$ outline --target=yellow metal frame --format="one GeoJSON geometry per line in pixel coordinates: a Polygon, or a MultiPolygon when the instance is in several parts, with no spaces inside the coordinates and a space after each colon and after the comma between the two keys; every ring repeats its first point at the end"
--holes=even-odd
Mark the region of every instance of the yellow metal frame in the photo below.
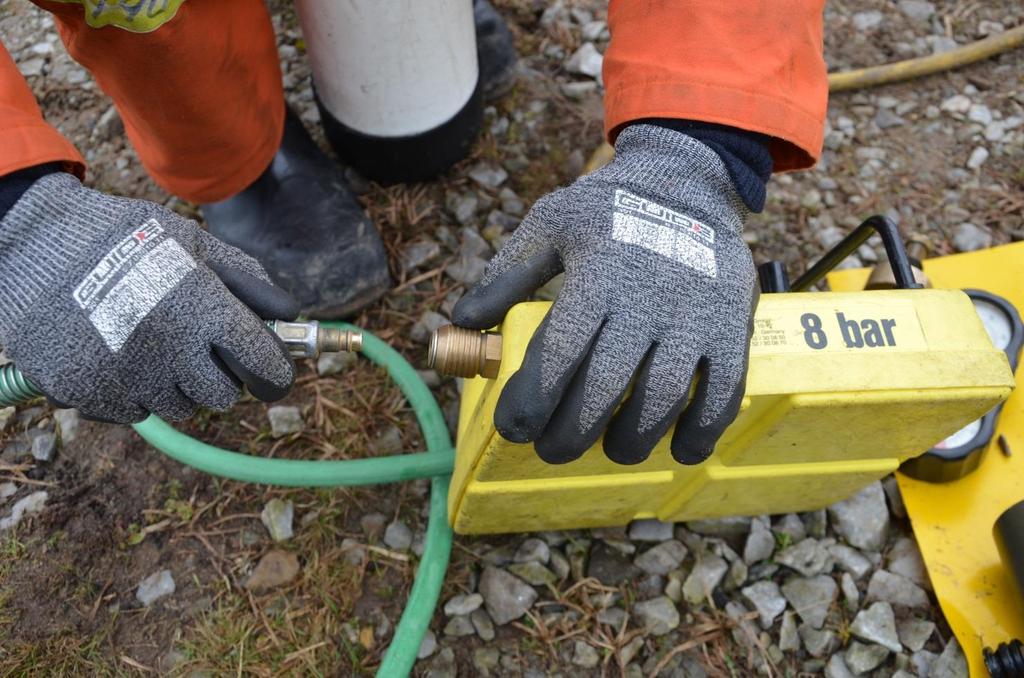
{"type": "MultiPolygon", "coordinates": [[[[1005,403],[993,437],[977,470],[960,480],[942,484],[923,483],[898,473],[897,479],[937,597],[948,622],[966,653],[972,677],[988,676],[982,657],[982,647],[993,647],[1012,638],[1024,639],[1024,602],[1017,599],[1010,581],[1001,564],[992,533],[995,520],[1008,507],[1024,499],[1024,392],[1019,388],[1005,403]],[[998,436],[1003,436],[1013,454],[1005,456],[997,447],[998,436]]],[[[991,249],[924,261],[924,270],[936,287],[981,289],[1004,297],[1024,311],[1024,242],[991,249]]],[[[868,273],[867,269],[834,272],[828,279],[832,290],[854,290],[863,288],[868,273]]],[[[1018,370],[1017,386],[1024,385],[1024,370],[1018,370]]]]}
{"type": "Polygon", "coordinates": [[[472,379],[464,382],[454,478],[449,496],[449,518],[458,533],[491,533],[622,525],[635,518],[652,517],[675,521],[724,516],[812,510],[845,498],[864,485],[895,470],[902,460],[921,452],[1004,400],[1013,385],[1005,356],[990,343],[969,299],[960,291],[914,290],[846,293],[794,293],[763,296],[757,312],[746,395],[741,412],[709,460],[699,466],[681,466],[670,458],[667,435],[644,463],[629,467],[611,463],[597,445],[572,464],[552,466],[539,461],[530,445],[515,445],[501,438],[493,428],[493,412],[501,389],[521,362],[530,338],[550,306],[545,303],[520,304],[511,310],[500,329],[504,339],[501,369],[496,380],[472,379]],[[817,324],[828,341],[816,349],[817,338],[805,334],[817,324]],[[862,346],[847,345],[855,323],[862,346]]]}

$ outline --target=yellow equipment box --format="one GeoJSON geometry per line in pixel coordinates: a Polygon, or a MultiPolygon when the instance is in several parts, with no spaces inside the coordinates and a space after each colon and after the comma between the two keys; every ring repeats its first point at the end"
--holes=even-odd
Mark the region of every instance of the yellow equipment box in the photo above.
{"type": "MultiPolygon", "coordinates": [[[[972,677],[989,676],[982,659],[982,648],[1024,636],[1024,607],[1000,558],[993,536],[993,524],[1003,511],[1024,498],[1024,391],[1018,389],[1005,404],[993,435],[977,469],[956,481],[930,484],[898,473],[897,478],[938,602],[964,650],[972,677]],[[1010,455],[999,450],[1001,436],[1010,455]]],[[[1024,241],[986,250],[925,260],[923,269],[936,287],[970,287],[1000,295],[1024,310],[1024,241]]],[[[864,269],[833,271],[828,278],[831,289],[862,289],[869,273],[864,269]]],[[[1024,369],[1018,368],[1018,383],[1024,386],[1024,369]]]]}
{"type": "Polygon", "coordinates": [[[546,303],[525,303],[512,308],[499,330],[503,337],[500,369],[495,379],[467,378],[463,388],[454,477],[448,499],[449,521],[460,534],[500,533],[623,525],[634,519],[653,517],[668,521],[813,510],[843,499],[870,482],[896,470],[903,460],[921,453],[1006,399],[1014,383],[1005,354],[993,347],[969,298],[960,291],[916,289],[843,293],[786,293],[762,295],[756,314],[746,392],[740,415],[726,432],[711,458],[698,466],[681,466],[670,457],[669,432],[645,462],[632,466],[617,465],[605,457],[599,443],[576,461],[552,466],[539,460],[531,445],[517,445],[502,439],[493,426],[493,414],[500,391],[522,361],[528,342],[550,306],[546,303]]]}

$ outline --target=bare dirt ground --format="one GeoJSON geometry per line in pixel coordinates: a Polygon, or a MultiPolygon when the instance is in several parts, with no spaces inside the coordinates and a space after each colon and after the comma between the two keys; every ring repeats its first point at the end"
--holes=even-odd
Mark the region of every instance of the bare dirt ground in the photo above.
{"type": "MultiPolygon", "coordinates": [[[[38,463],[27,453],[35,436],[56,430],[53,410],[39,404],[19,410],[0,435],[0,481],[13,482],[17,493],[0,503],[0,516],[29,492],[48,491],[45,509],[0,536],[0,674],[356,675],[375,671],[406,600],[425,523],[426,482],[353,490],[282,490],[213,479],[161,456],[129,429],[81,422],[76,433],[64,424],[56,460],[38,463]],[[296,555],[301,569],[291,582],[263,591],[245,586],[258,562],[275,549],[296,555]],[[260,520],[260,511],[274,497],[294,504],[295,537],[275,545],[260,520]],[[173,574],[175,592],[146,607],[135,598],[140,580],[165,568],[173,574]],[[395,520],[411,528],[412,550],[388,546],[380,533],[395,520]]],[[[927,243],[932,256],[1024,238],[1024,51],[1016,51],[975,66],[903,84],[837,95],[830,102],[825,154],[815,170],[774,178],[765,212],[753,218],[746,234],[758,262],[778,258],[795,274],[870,213],[886,213],[897,220],[905,236],[927,243]]],[[[591,77],[570,72],[566,61],[588,39],[605,50],[604,2],[496,1],[514,31],[523,63],[515,90],[491,108],[472,157],[430,184],[388,187],[363,184],[361,198],[386,240],[397,288],[356,320],[422,366],[431,311],[447,315],[463,289],[466,253],[485,258],[523,211],[509,195],[473,182],[467,172],[479,164],[506,169],[509,187],[525,205],[574,178],[601,139],[601,90],[591,77]],[[410,244],[438,243],[438,254],[409,266],[410,244]],[[475,232],[491,243],[478,250],[475,232]]],[[[611,587],[583,574],[574,557],[602,539],[629,543],[626,535],[577,534],[545,540],[575,567],[548,587],[528,616],[495,632],[460,635],[439,607],[431,628],[437,643],[415,669],[427,675],[681,675],[819,675],[851,642],[849,628],[858,606],[835,604],[828,619],[836,640],[823,651],[778,651],[780,627],[745,644],[736,618],[722,611],[737,591],[722,592],[711,604],[680,605],[676,629],[657,636],[632,620],[620,626],[597,613],[614,600],[630,611],[634,602],[659,596],[667,583],[635,576],[611,587]]],[[[300,458],[346,459],[423,448],[423,441],[402,397],[382,372],[362,362],[338,374],[318,377],[315,364],[305,364],[287,404],[302,408],[304,431],[274,440],[264,405],[250,400],[224,415],[203,413],[184,428],[207,442],[253,454],[300,458]]],[[[109,101],[86,71],[69,59],[48,16],[24,0],[0,0],[0,36],[32,86],[45,116],[82,150],[89,162],[89,185],[113,193],[161,202],[198,219],[198,209],[162,192],[145,174],[109,101]]],[[[922,16],[879,0],[830,2],[826,14],[826,59],[834,71],[922,55],[1024,22],[1018,1],[937,0],[922,16]]],[[[322,143],[300,31],[290,2],[271,2],[289,101],[322,143]]],[[[443,600],[476,590],[483,565],[504,565],[524,535],[492,538],[457,538],[443,600]]],[[[889,655],[873,675],[924,675],[945,656],[949,634],[934,604],[913,614],[939,625],[922,649],[889,655]]],[[[454,381],[426,374],[452,422],[458,398],[454,381]]],[[[895,513],[885,554],[910,527],[895,513]]],[[[865,265],[876,261],[881,250],[865,246],[857,255],[865,265]]],[[[774,522],[780,550],[789,545],[789,532],[774,522]]]]}

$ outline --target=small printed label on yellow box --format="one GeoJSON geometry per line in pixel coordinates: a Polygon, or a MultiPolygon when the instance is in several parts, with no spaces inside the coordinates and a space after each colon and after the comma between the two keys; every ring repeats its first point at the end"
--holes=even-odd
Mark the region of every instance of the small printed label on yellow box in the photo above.
{"type": "Polygon", "coordinates": [[[887,300],[885,304],[846,302],[839,304],[810,304],[799,307],[774,308],[771,313],[759,313],[756,319],[751,344],[752,354],[773,354],[815,351],[919,351],[928,348],[912,301],[887,300]]]}

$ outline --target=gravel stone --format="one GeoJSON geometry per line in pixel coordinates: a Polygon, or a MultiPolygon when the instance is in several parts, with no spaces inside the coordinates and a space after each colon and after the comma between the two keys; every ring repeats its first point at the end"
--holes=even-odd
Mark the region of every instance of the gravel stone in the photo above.
{"type": "Polygon", "coordinates": [[[935,13],[935,7],[933,3],[922,0],[900,0],[897,4],[900,11],[908,18],[915,22],[927,24],[935,13]]]}
{"type": "Polygon", "coordinates": [[[304,428],[304,422],[298,407],[292,406],[277,405],[269,408],[267,412],[268,417],[271,427],[271,433],[274,438],[279,438],[301,432],[304,428]]]}
{"type": "Polygon", "coordinates": [[[478,636],[483,640],[487,642],[491,641],[495,638],[496,634],[493,621],[485,609],[481,607],[470,614],[470,619],[478,636]]]}
{"type": "Polygon", "coordinates": [[[990,153],[986,147],[978,146],[973,149],[966,164],[967,168],[973,170],[977,170],[988,160],[990,153]]]}
{"type": "Polygon", "coordinates": [[[404,248],[401,255],[401,260],[402,266],[405,271],[411,271],[420,267],[430,262],[440,256],[441,253],[440,244],[433,240],[423,240],[411,243],[404,248]]]}
{"type": "MultiPolygon", "coordinates": [[[[75,409],[59,409],[54,411],[53,415],[56,422],[62,445],[67,445],[76,439],[78,431],[81,421],[79,412],[75,409]]],[[[4,427],[0,425],[0,431],[4,427]]]]}
{"type": "Polygon", "coordinates": [[[786,581],[781,588],[783,595],[803,621],[814,628],[821,628],[827,616],[830,607],[837,597],[838,593],[838,588],[834,580],[825,574],[809,578],[799,577],[793,577],[786,581]]]}
{"type": "Polygon", "coordinates": [[[968,678],[968,665],[962,650],[956,638],[952,637],[938,658],[934,660],[930,668],[929,678],[968,678]]]}
{"type": "Polygon", "coordinates": [[[969,109],[967,115],[968,120],[983,125],[988,125],[994,120],[990,109],[983,104],[974,103],[969,109]]]}
{"type": "Polygon", "coordinates": [[[761,581],[742,589],[742,595],[755,609],[758,613],[762,627],[766,629],[770,628],[777,617],[785,611],[787,603],[776,583],[771,581],[761,581]]]}
{"type": "Polygon", "coordinates": [[[706,601],[714,590],[721,582],[728,570],[728,565],[724,559],[714,554],[706,553],[699,557],[692,571],[683,584],[683,594],[686,601],[692,604],[699,604],[706,601]]]}
{"type": "Polygon", "coordinates": [[[143,606],[147,607],[157,600],[172,594],[176,591],[176,586],[170,569],[164,569],[147,577],[140,582],[136,591],[136,598],[143,606]]]}
{"type": "Polygon", "coordinates": [[[679,626],[680,618],[678,610],[673,602],[664,596],[634,604],[634,613],[650,634],[657,636],[664,635],[679,626]]]}
{"type": "Polygon", "coordinates": [[[595,648],[581,640],[575,640],[573,655],[571,660],[572,664],[588,669],[592,669],[596,667],[600,660],[600,656],[595,648]]]}
{"type": "Polygon", "coordinates": [[[927,620],[914,618],[908,618],[902,620],[897,623],[897,630],[900,641],[904,646],[912,652],[916,652],[922,649],[935,630],[936,626],[933,622],[927,620]]]}
{"type": "Polygon", "coordinates": [[[808,536],[819,539],[825,538],[827,531],[828,520],[827,519],[827,513],[825,509],[818,510],[801,514],[801,519],[803,520],[806,530],[808,536]]]}
{"type": "Polygon", "coordinates": [[[893,515],[899,518],[904,518],[907,516],[901,493],[897,482],[894,476],[891,475],[882,480],[883,489],[887,498],[890,509],[893,515]]]}
{"type": "Polygon", "coordinates": [[[448,621],[443,630],[444,636],[455,637],[462,637],[472,635],[476,632],[468,616],[454,616],[448,621]]]}
{"type": "Polygon", "coordinates": [[[425,659],[433,655],[437,649],[436,637],[433,631],[428,628],[424,636],[417,654],[417,659],[425,659]]]}
{"type": "Polygon", "coordinates": [[[915,541],[911,538],[901,537],[894,543],[887,556],[886,567],[888,571],[906,578],[926,589],[931,588],[929,577],[919,549],[915,541]]]}
{"type": "Polygon", "coordinates": [[[566,579],[569,575],[571,570],[569,560],[559,551],[555,549],[550,552],[550,560],[549,565],[551,569],[560,580],[566,579]]]}
{"type": "Polygon", "coordinates": [[[730,566],[724,582],[723,587],[726,591],[732,591],[740,588],[747,582],[749,571],[747,566],[742,559],[738,558],[732,562],[730,566]]]}
{"type": "Polygon", "coordinates": [[[447,206],[452,215],[460,225],[467,225],[473,221],[479,206],[479,199],[475,193],[469,192],[459,195],[453,195],[447,202],[447,206]]]}
{"type": "Polygon", "coordinates": [[[261,513],[261,520],[273,540],[279,542],[289,540],[293,535],[294,506],[292,501],[275,498],[266,503],[261,513]]]}
{"type": "Polygon", "coordinates": [[[921,609],[929,609],[930,605],[926,592],[907,578],[889,572],[885,570],[878,570],[873,573],[868,585],[867,596],[867,601],[881,601],[897,605],[921,609]]]}
{"type": "Polygon", "coordinates": [[[478,164],[469,170],[467,174],[474,181],[483,187],[492,190],[496,190],[508,179],[508,173],[501,167],[495,167],[484,164],[478,164]]]}
{"type": "Polygon", "coordinates": [[[839,654],[833,654],[830,658],[825,668],[824,674],[825,678],[855,678],[855,674],[850,669],[845,662],[843,656],[839,654]]]}
{"type": "Polygon", "coordinates": [[[448,266],[445,271],[451,278],[457,282],[467,285],[471,285],[477,282],[482,278],[487,266],[487,261],[478,256],[460,256],[456,262],[448,266]]]}
{"type": "Polygon", "coordinates": [[[687,549],[681,542],[671,539],[649,549],[635,558],[634,563],[639,569],[649,574],[664,575],[677,568],[687,555],[687,549]]]}
{"type": "Polygon", "coordinates": [[[837,650],[840,644],[839,640],[835,633],[829,629],[819,629],[805,623],[800,625],[798,631],[804,647],[811,656],[819,658],[826,656],[837,650]]]}
{"type": "Polygon", "coordinates": [[[856,641],[852,641],[846,651],[844,657],[846,664],[854,674],[859,675],[875,669],[885,661],[889,654],[889,649],[883,646],[875,644],[863,644],[856,641]]]}
{"type": "Polygon", "coordinates": [[[350,565],[357,567],[361,566],[366,559],[366,546],[351,538],[344,538],[341,543],[341,551],[346,562],[350,565]]]}
{"type": "Polygon", "coordinates": [[[921,650],[911,654],[911,663],[914,667],[918,676],[930,676],[930,670],[938,656],[937,654],[926,650],[921,650]]]}
{"type": "Polygon", "coordinates": [[[317,360],[317,372],[319,376],[326,376],[343,373],[352,367],[357,362],[357,357],[355,353],[347,352],[339,352],[335,353],[322,353],[317,360]]]}
{"type": "Polygon", "coordinates": [[[638,571],[627,555],[603,542],[599,541],[594,543],[589,555],[586,572],[587,577],[593,577],[606,586],[615,586],[628,579],[635,577],[638,571]]]}
{"type": "Polygon", "coordinates": [[[447,601],[444,606],[444,613],[449,616],[465,616],[470,614],[481,607],[483,603],[483,597],[478,593],[473,593],[469,594],[458,594],[447,601]]]}
{"type": "Polygon", "coordinates": [[[520,563],[537,562],[543,564],[549,563],[550,557],[550,549],[548,545],[544,540],[537,538],[529,538],[520,545],[513,556],[513,562],[520,563]]]}
{"type": "Polygon", "coordinates": [[[754,520],[751,524],[751,529],[746,541],[743,552],[743,559],[749,565],[770,558],[775,549],[775,538],[768,526],[762,520],[754,520]]]}
{"type": "Polygon", "coordinates": [[[790,544],[797,544],[806,538],[806,529],[804,523],[796,514],[790,513],[781,517],[772,528],[774,532],[788,536],[790,540],[790,544]]]}
{"type": "Polygon", "coordinates": [[[262,557],[250,576],[245,583],[246,588],[257,591],[275,588],[282,586],[293,580],[298,574],[300,570],[300,564],[296,554],[278,550],[271,550],[262,557]]]}
{"type": "Polygon", "coordinates": [[[674,524],[654,519],[643,519],[634,521],[629,525],[627,534],[629,539],[634,541],[649,542],[663,542],[673,539],[674,533],[674,524]]]}
{"type": "Polygon", "coordinates": [[[953,237],[953,244],[957,251],[964,252],[974,251],[988,248],[992,246],[993,239],[991,234],[970,222],[966,222],[958,226],[953,237]]]}
{"type": "Polygon", "coordinates": [[[902,649],[896,629],[893,608],[886,602],[875,602],[868,608],[858,613],[850,628],[851,633],[858,638],[865,641],[882,645],[894,652],[899,653],[902,649]]]}
{"type": "MultiPolygon", "coordinates": [[[[797,544],[782,551],[775,557],[775,561],[796,571],[805,577],[809,577],[832,571],[833,561],[827,549],[819,542],[812,538],[807,538],[797,544]]],[[[802,531],[804,525],[800,523],[802,531]]]]}
{"type": "Polygon", "coordinates": [[[510,215],[520,217],[524,215],[526,211],[525,203],[522,200],[513,190],[507,187],[503,187],[499,193],[499,198],[501,206],[501,211],[510,215]]]}
{"type": "Polygon", "coordinates": [[[56,434],[49,432],[41,432],[32,439],[31,454],[37,460],[43,462],[49,462],[53,460],[56,450],[56,434]]]}
{"type": "Polygon", "coordinates": [[[966,96],[962,94],[957,94],[945,99],[940,105],[941,110],[956,114],[967,114],[973,102],[966,96]]]}
{"type": "Polygon", "coordinates": [[[537,592],[523,581],[503,570],[493,567],[485,567],[479,585],[479,591],[483,598],[488,613],[493,621],[499,625],[504,625],[523,616],[537,598],[537,592]]]}
{"type": "Polygon", "coordinates": [[[849,609],[855,610],[859,607],[860,599],[860,594],[856,584],[851,574],[845,571],[841,576],[840,587],[849,609]]]}
{"type": "Polygon", "coordinates": [[[784,614],[780,629],[778,647],[784,651],[799,651],[801,644],[800,636],[798,632],[795,613],[787,610],[784,614]]]}
{"type": "Polygon", "coordinates": [[[865,11],[855,13],[852,18],[854,26],[858,31],[868,31],[876,29],[882,24],[884,17],[882,13],[878,11],[865,11]]]}
{"type": "Polygon", "coordinates": [[[834,544],[827,547],[830,554],[833,558],[840,569],[851,574],[855,579],[859,579],[866,575],[872,568],[871,561],[858,551],[851,547],[844,544],[834,544]]]}
{"type": "Polygon", "coordinates": [[[607,625],[617,630],[622,628],[622,624],[626,617],[626,611],[619,607],[610,607],[601,610],[597,613],[596,618],[599,623],[607,625]]]}
{"type": "Polygon", "coordinates": [[[686,523],[687,529],[700,535],[725,538],[745,538],[750,531],[752,519],[748,517],[728,517],[724,518],[699,520],[686,523]]]}
{"type": "Polygon", "coordinates": [[[607,27],[607,23],[602,20],[594,20],[588,22],[581,27],[581,35],[584,40],[591,41],[599,39],[607,27]]]}
{"type": "Polygon", "coordinates": [[[413,536],[411,529],[402,521],[396,520],[387,525],[384,534],[383,541],[388,547],[397,551],[406,551],[411,547],[413,536]]]}
{"type": "Polygon", "coordinates": [[[884,545],[889,526],[889,515],[881,483],[876,481],[846,500],[837,503],[828,508],[834,528],[850,545],[860,549],[875,551],[881,550],[884,545]]]}
{"type": "Polygon", "coordinates": [[[565,63],[566,70],[572,73],[585,75],[600,80],[603,62],[603,57],[592,42],[584,42],[565,63]]]}
{"type": "Polygon", "coordinates": [[[17,491],[18,487],[14,482],[8,481],[9,482],[0,483],[0,504],[4,503],[8,498],[14,495],[17,491]]]}
{"type": "Polygon", "coordinates": [[[509,566],[508,571],[532,585],[539,586],[553,584],[558,581],[558,577],[549,569],[537,561],[530,561],[523,563],[517,563],[509,566]]]}

